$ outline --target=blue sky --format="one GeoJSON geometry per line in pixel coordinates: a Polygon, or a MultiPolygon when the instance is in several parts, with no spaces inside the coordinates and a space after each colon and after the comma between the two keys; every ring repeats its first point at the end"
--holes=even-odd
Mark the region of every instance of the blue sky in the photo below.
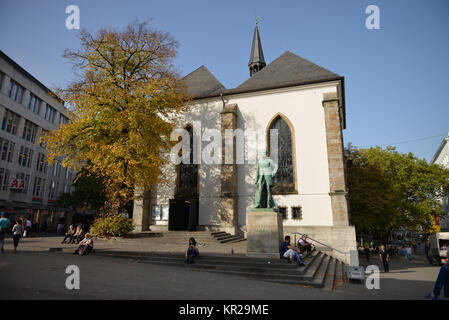
{"type": "Polygon", "coordinates": [[[73,4],[80,8],[81,27],[93,32],[104,26],[122,27],[136,18],[141,20],[150,19],[153,26],[170,33],[180,42],[176,63],[181,74],[185,75],[203,64],[228,88],[237,86],[248,78],[248,63],[253,32],[255,15],[261,17],[259,28],[266,61],[271,62],[287,49],[345,77],[347,112],[347,129],[345,133],[345,143],[350,141],[357,146],[385,145],[395,143],[400,152],[413,152],[418,156],[430,160],[443,138],[449,131],[449,40],[449,0],[326,0],[266,1],[258,0],[223,1],[207,0],[176,1],[130,0],[126,1],[64,0],[0,0],[0,49],[49,87],[64,86],[73,76],[70,64],[61,57],[65,48],[75,49],[79,46],[78,31],[65,29],[66,6],[73,4]],[[369,30],[365,28],[366,7],[372,4],[380,8],[380,30],[369,30]]]}

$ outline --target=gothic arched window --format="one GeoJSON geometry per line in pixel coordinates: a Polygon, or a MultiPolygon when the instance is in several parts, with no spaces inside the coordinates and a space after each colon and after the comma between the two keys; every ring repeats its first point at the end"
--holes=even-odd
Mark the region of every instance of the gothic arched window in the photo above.
{"type": "Polygon", "coordinates": [[[178,168],[178,180],[177,195],[189,195],[194,196],[198,194],[198,165],[193,163],[194,161],[193,138],[193,129],[190,125],[184,129],[188,131],[190,139],[190,163],[186,164],[181,162],[178,168]]]}
{"type": "Polygon", "coordinates": [[[277,115],[271,122],[269,125],[267,134],[268,151],[272,152],[270,148],[270,134],[272,129],[276,129],[278,134],[277,144],[278,146],[278,170],[274,180],[275,181],[275,185],[272,190],[273,194],[282,194],[297,193],[296,185],[294,153],[294,134],[290,124],[283,116],[277,115]]]}

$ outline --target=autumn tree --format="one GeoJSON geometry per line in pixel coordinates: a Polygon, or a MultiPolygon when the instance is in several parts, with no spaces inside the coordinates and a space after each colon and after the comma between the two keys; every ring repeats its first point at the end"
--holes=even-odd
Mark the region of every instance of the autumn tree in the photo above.
{"type": "Polygon", "coordinates": [[[351,217],[351,221],[360,231],[369,230],[386,242],[391,231],[403,228],[410,231],[429,230],[435,218],[442,215],[440,199],[447,195],[449,191],[449,170],[434,164],[428,164],[425,160],[415,157],[412,153],[406,154],[399,153],[394,147],[380,148],[359,149],[349,145],[346,152],[348,187],[351,217]]]}
{"type": "Polygon", "coordinates": [[[56,91],[71,109],[71,123],[64,125],[43,137],[47,147],[49,162],[59,159],[63,165],[79,170],[83,167],[95,175],[105,177],[106,194],[110,211],[120,212],[133,196],[135,185],[148,188],[159,179],[160,169],[167,160],[160,154],[173,146],[169,138],[178,114],[185,109],[186,91],[173,66],[173,60],[176,54],[177,43],[169,34],[151,28],[147,22],[141,23],[137,21],[128,25],[124,30],[102,29],[94,35],[86,31],[80,32],[81,48],[75,51],[66,49],[64,55],[73,65],[77,79],[65,88],[56,91]]]}

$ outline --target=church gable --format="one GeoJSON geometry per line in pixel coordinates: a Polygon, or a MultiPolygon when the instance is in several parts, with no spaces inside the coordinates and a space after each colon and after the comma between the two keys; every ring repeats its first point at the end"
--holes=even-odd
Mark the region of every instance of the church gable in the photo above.
{"type": "Polygon", "coordinates": [[[200,98],[210,96],[214,96],[218,95],[226,89],[214,76],[204,65],[200,67],[183,78],[183,81],[187,87],[189,93],[195,98],[200,98]]]}

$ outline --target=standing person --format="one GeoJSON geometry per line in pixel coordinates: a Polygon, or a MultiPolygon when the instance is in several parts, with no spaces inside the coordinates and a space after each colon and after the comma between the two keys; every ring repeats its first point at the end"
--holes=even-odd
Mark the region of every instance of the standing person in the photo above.
{"type": "Polygon", "coordinates": [[[13,235],[14,251],[12,252],[16,253],[20,238],[22,237],[24,230],[21,219],[18,219],[12,229],[13,235]]]}
{"type": "Polygon", "coordinates": [[[26,233],[27,237],[31,236],[31,235],[32,229],[31,231],[32,224],[31,222],[27,217],[26,222],[26,233]]]}
{"type": "Polygon", "coordinates": [[[410,244],[406,249],[406,254],[407,262],[409,262],[409,264],[412,260],[412,248],[410,244]]]}
{"type": "Polygon", "coordinates": [[[386,250],[384,245],[382,245],[379,254],[380,260],[381,260],[383,264],[384,270],[386,273],[389,272],[389,255],[387,250],[386,250]]]}
{"type": "Polygon", "coordinates": [[[434,300],[439,300],[439,296],[442,288],[444,288],[444,296],[449,299],[449,249],[447,255],[446,259],[446,263],[441,267],[436,281],[434,287],[433,292],[425,297],[426,298],[431,298],[434,300]]]}
{"type": "Polygon", "coordinates": [[[4,252],[4,237],[8,229],[10,221],[9,219],[5,217],[5,212],[1,212],[0,216],[0,244],[1,252],[4,252]]]}

